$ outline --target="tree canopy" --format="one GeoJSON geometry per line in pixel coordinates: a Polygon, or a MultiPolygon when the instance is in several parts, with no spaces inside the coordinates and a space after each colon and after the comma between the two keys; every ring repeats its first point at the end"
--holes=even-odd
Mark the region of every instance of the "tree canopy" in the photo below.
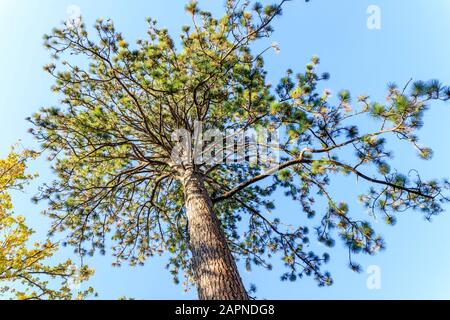
{"type": "Polygon", "coordinates": [[[254,52],[253,43],[271,36],[275,17],[280,16],[285,2],[266,6],[229,0],[223,17],[217,18],[199,8],[195,1],[185,7],[192,18],[192,25],[183,27],[179,43],[149,17],[147,38],[129,44],[110,20],[97,20],[92,35],[83,23],[78,27],[63,25],[44,38],[55,60],[44,68],[56,79],[53,89],[61,98],[61,106],[44,108],[30,119],[34,126],[32,132],[50,154],[57,179],[44,187],[36,200],[46,200],[51,204],[47,214],[54,220],[54,231],[69,231],[68,244],[75,246],[80,254],[105,253],[110,242],[118,266],[126,260],[133,264],[144,264],[149,257],[167,252],[171,254],[168,266],[176,281],[183,275],[189,284],[193,279],[184,189],[181,177],[187,168],[192,168],[204,178],[207,191],[226,236],[227,245],[236,258],[244,259],[249,270],[254,265],[271,269],[271,258],[280,256],[287,268],[281,279],[293,281],[304,276],[313,276],[321,286],[332,284],[331,275],[322,267],[329,259],[329,253],[313,253],[308,246],[312,236],[331,248],[339,237],[349,248],[351,268],[357,271],[360,267],[351,259],[354,253],[374,254],[386,246],[369,222],[352,218],[349,205],[333,198],[329,189],[335,175],[344,175],[367,181],[372,186],[358,198],[372,215],[382,215],[388,224],[394,224],[396,213],[412,209],[423,212],[427,219],[442,212],[442,204],[449,200],[443,192],[449,184],[445,181],[424,181],[417,172],[391,168],[392,153],[388,145],[389,138],[410,144],[422,159],[431,159],[431,150],[419,144],[417,133],[423,124],[423,116],[432,100],[450,100],[450,89],[435,80],[427,82],[417,81],[400,88],[392,83],[388,88],[386,103],[378,103],[366,95],[353,99],[348,91],[340,91],[335,102],[321,84],[331,75],[319,72],[319,58],[313,57],[302,72],[288,71],[275,87],[267,81],[263,55],[278,46],[274,44],[259,52],[254,52]],[[177,143],[172,134],[182,128],[195,136],[195,123],[201,122],[204,130],[235,131],[263,128],[280,131],[280,164],[267,171],[250,161],[195,162],[190,159],[181,163],[173,162],[172,152],[177,143]],[[297,225],[286,226],[281,219],[272,219],[269,213],[276,207],[272,195],[280,188],[302,208],[297,225]],[[312,232],[305,227],[304,218],[317,219],[317,228],[312,232]],[[315,208],[317,201],[325,201],[329,207],[323,213],[315,208]],[[371,128],[359,125],[362,120],[373,122],[371,128]]]}
{"type": "Polygon", "coordinates": [[[26,159],[36,157],[34,152],[26,151],[19,154],[14,152],[9,154],[6,159],[0,160],[0,280],[0,295],[9,298],[15,297],[22,300],[39,299],[71,299],[76,298],[80,299],[91,293],[92,289],[74,294],[74,288],[70,286],[85,280],[92,274],[92,270],[84,267],[77,271],[70,259],[57,265],[51,266],[46,263],[47,259],[53,256],[58,248],[58,245],[49,241],[30,245],[30,236],[34,233],[25,223],[24,217],[13,214],[13,207],[10,192],[12,190],[21,190],[32,176],[25,173],[26,165],[26,159]],[[60,282],[60,287],[52,288],[58,281],[60,282]]]}

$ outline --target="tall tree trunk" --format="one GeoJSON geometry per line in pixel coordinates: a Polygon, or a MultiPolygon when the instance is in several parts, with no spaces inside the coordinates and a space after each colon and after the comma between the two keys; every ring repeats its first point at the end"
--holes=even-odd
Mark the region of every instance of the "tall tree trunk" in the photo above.
{"type": "Polygon", "coordinates": [[[239,274],[235,261],[228,246],[225,235],[219,220],[214,212],[212,202],[205,188],[203,177],[199,174],[191,172],[187,172],[184,177],[184,182],[185,202],[189,224],[190,245],[190,249],[192,253],[192,263],[199,299],[204,300],[248,300],[249,298],[239,274]]]}

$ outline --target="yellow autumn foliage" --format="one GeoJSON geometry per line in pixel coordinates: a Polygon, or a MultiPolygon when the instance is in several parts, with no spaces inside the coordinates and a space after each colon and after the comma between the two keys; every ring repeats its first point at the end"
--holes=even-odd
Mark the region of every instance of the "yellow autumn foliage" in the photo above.
{"type": "Polygon", "coordinates": [[[54,266],[45,265],[45,260],[53,256],[58,249],[58,245],[48,240],[42,243],[29,244],[33,232],[25,223],[25,218],[14,214],[10,191],[15,190],[21,190],[33,176],[26,173],[26,159],[34,158],[36,154],[31,151],[25,151],[20,153],[11,152],[5,159],[0,159],[0,298],[25,300],[34,299],[48,299],[55,300],[82,299],[93,292],[92,287],[82,292],[76,292],[76,285],[85,280],[94,272],[87,267],[78,268],[69,260],[54,266]]]}

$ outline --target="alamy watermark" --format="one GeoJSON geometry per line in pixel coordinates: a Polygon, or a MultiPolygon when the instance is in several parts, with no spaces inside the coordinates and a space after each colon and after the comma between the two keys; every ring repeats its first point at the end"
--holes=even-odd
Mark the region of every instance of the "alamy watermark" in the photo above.
{"type": "Polygon", "coordinates": [[[79,6],[75,5],[71,5],[67,7],[66,12],[68,16],[66,20],[66,26],[70,29],[77,29],[82,25],[81,9],[79,6]]]}
{"type": "Polygon", "coordinates": [[[81,273],[79,268],[75,265],[71,265],[69,268],[70,274],[71,274],[68,280],[67,281],[67,285],[70,290],[79,290],[81,286],[81,273]]]}
{"type": "Polygon", "coordinates": [[[370,5],[367,9],[367,13],[369,16],[367,20],[367,28],[370,30],[380,30],[382,25],[381,22],[381,9],[379,6],[375,5],[370,5]]]}
{"type": "Polygon", "coordinates": [[[238,164],[247,163],[264,169],[269,170],[280,164],[280,146],[278,130],[272,130],[265,128],[232,129],[223,131],[216,129],[210,129],[204,130],[203,122],[195,122],[193,132],[186,129],[180,129],[175,131],[171,136],[172,140],[176,144],[172,151],[171,157],[174,165],[189,165],[189,164],[213,166],[219,164],[238,164]]]}
{"type": "Polygon", "coordinates": [[[367,277],[366,285],[369,290],[380,290],[381,288],[381,268],[377,265],[372,265],[367,267],[366,273],[368,274],[368,279],[367,277]]]}

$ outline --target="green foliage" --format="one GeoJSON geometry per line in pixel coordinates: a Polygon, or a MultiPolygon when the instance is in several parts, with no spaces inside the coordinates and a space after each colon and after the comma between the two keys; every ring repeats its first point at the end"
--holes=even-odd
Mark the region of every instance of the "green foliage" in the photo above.
{"type": "Polygon", "coordinates": [[[348,246],[352,271],[359,271],[360,267],[351,260],[354,253],[374,254],[384,248],[384,242],[368,223],[352,218],[349,205],[336,201],[328,189],[335,174],[350,175],[371,184],[369,190],[359,198],[371,215],[382,215],[391,225],[395,213],[413,209],[422,211],[427,219],[442,212],[442,204],[448,201],[443,192],[449,184],[400,174],[391,164],[392,153],[387,147],[387,136],[408,142],[427,160],[431,154],[431,150],[418,145],[417,131],[422,125],[424,113],[432,100],[449,100],[450,89],[435,81],[413,83],[411,95],[392,84],[388,86],[388,99],[385,105],[372,101],[369,96],[360,96],[353,107],[350,92],[340,91],[336,106],[329,91],[320,92],[324,81],[330,78],[328,73],[318,73],[320,59],[314,56],[302,72],[296,74],[290,69],[275,87],[267,82],[262,53],[269,54],[271,46],[259,54],[252,53],[253,43],[258,39],[270,37],[274,18],[282,13],[281,8],[285,1],[264,7],[260,3],[239,5],[229,0],[224,17],[217,18],[199,8],[197,2],[190,2],[185,8],[193,18],[192,25],[183,27],[178,46],[165,29],[158,28],[155,21],[148,19],[148,38],[132,44],[125,41],[111,21],[97,21],[93,37],[85,26],[75,29],[64,26],[45,37],[47,47],[55,58],[72,60],[74,54],[89,62],[88,68],[56,60],[44,69],[57,79],[53,88],[62,98],[60,108],[44,108],[29,120],[34,124],[33,134],[49,154],[59,179],[44,187],[37,199],[51,203],[47,214],[53,219],[55,231],[69,232],[68,244],[75,246],[81,254],[105,253],[108,237],[118,266],[125,261],[143,265],[148,258],[167,252],[172,254],[167,267],[178,284],[182,274],[186,283],[192,282],[193,276],[189,250],[188,223],[185,210],[182,177],[186,167],[172,162],[171,154],[174,144],[170,135],[179,128],[193,133],[194,122],[201,121],[205,130],[217,129],[224,133],[231,128],[238,131],[259,127],[284,130],[286,140],[281,143],[281,160],[284,165],[264,187],[257,183],[268,177],[259,168],[246,162],[222,163],[215,165],[192,163],[186,164],[202,174],[231,249],[237,258],[244,259],[249,270],[255,265],[271,269],[271,258],[280,256],[288,270],[281,280],[294,280],[307,276],[314,277],[321,286],[332,284],[331,275],[321,269],[330,258],[329,254],[310,252],[310,237],[315,237],[331,249],[338,237],[348,246]],[[299,203],[306,218],[318,218],[314,236],[302,225],[287,226],[267,213],[275,207],[269,197],[279,188],[299,203]],[[315,207],[319,195],[329,204],[326,212],[317,212],[315,207]],[[359,125],[364,118],[373,120],[376,129],[371,131],[359,125]]]}
{"type": "Polygon", "coordinates": [[[94,271],[85,266],[76,271],[74,264],[69,260],[53,266],[48,264],[48,259],[52,257],[58,249],[58,244],[48,240],[44,242],[32,244],[30,238],[34,232],[26,225],[24,217],[13,214],[12,200],[10,192],[14,190],[21,190],[33,176],[25,173],[27,161],[38,156],[34,151],[24,151],[20,153],[11,152],[5,159],[0,159],[0,285],[0,296],[10,299],[14,297],[21,300],[61,300],[82,299],[94,292],[92,288],[78,292],[74,291],[70,284],[78,284],[91,276],[94,271]],[[59,283],[59,287],[53,287],[59,283]]]}

